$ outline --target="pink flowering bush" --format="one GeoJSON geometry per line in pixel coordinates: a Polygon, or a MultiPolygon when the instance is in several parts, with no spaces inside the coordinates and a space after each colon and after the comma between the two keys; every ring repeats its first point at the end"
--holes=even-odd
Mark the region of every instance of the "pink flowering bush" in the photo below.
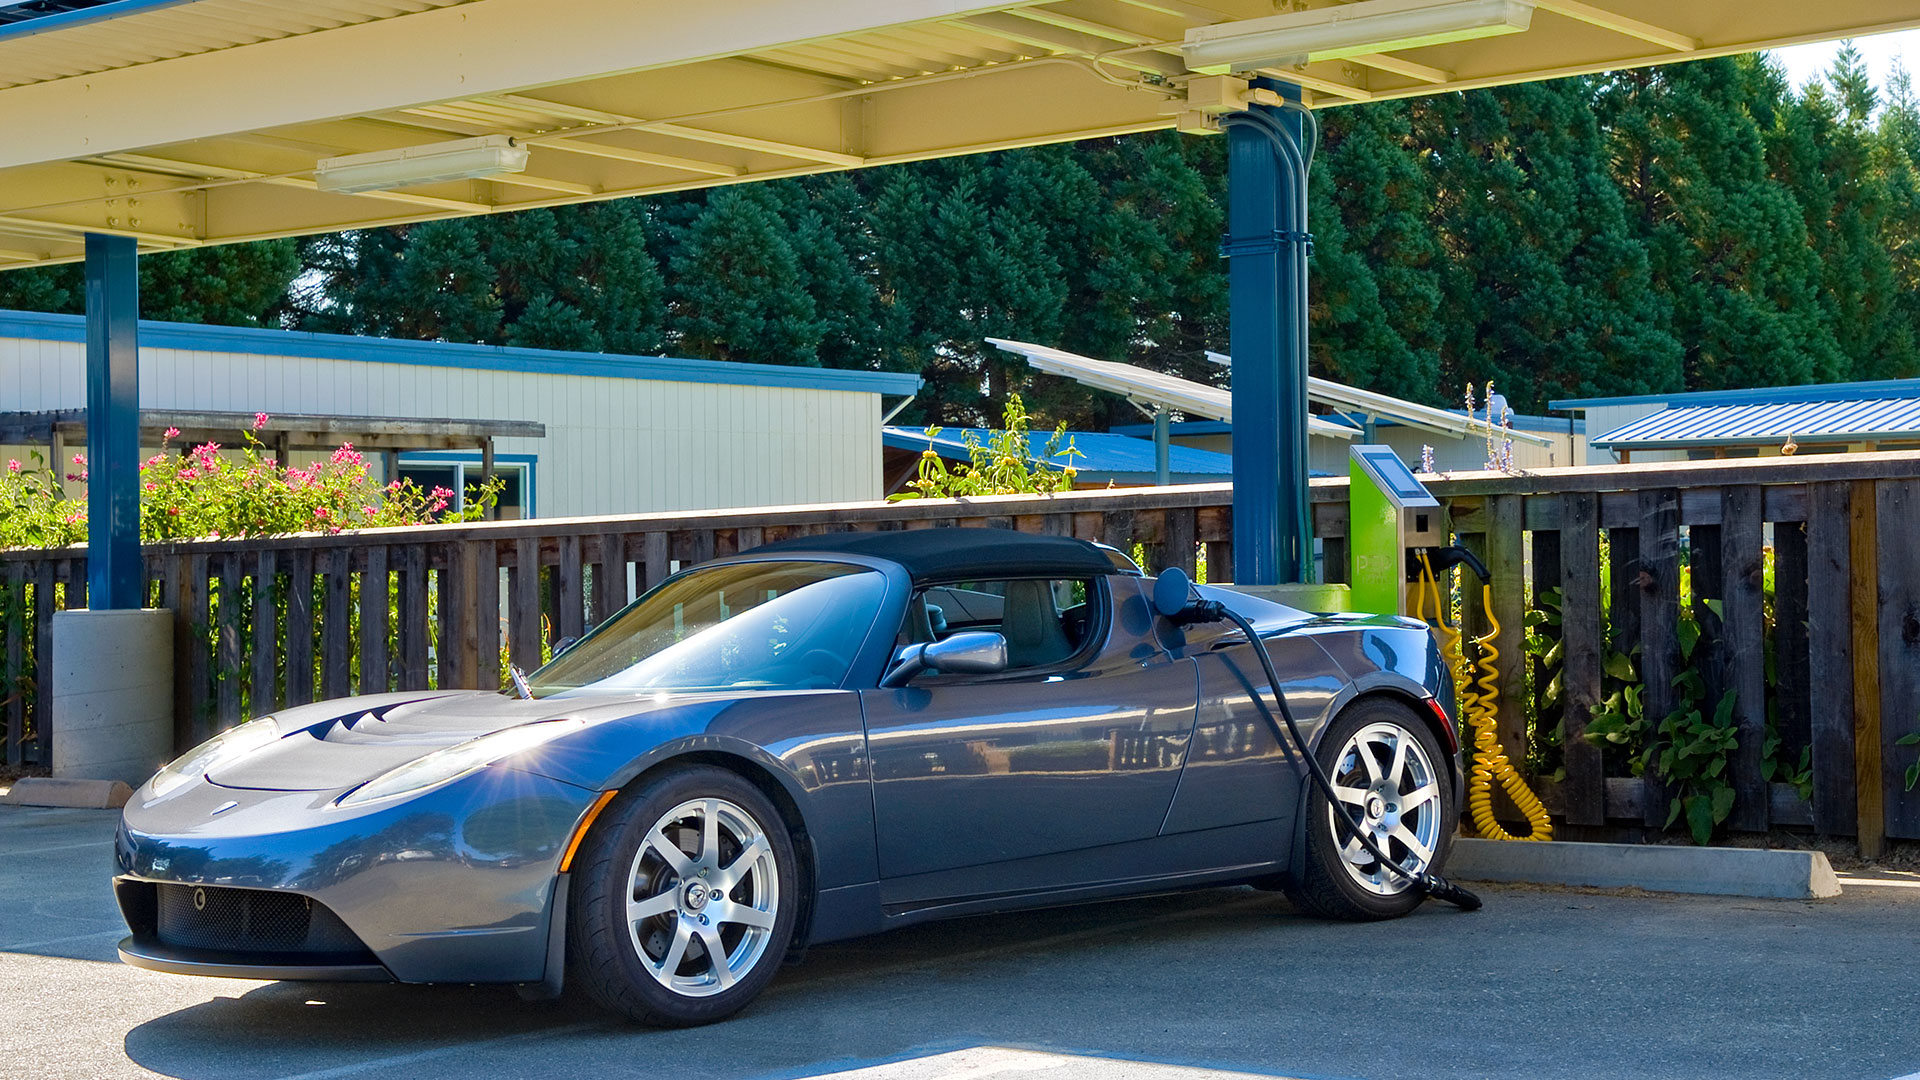
{"type": "MultiPolygon", "coordinates": [[[[251,432],[242,432],[236,460],[211,441],[181,453],[170,446],[179,431],[168,429],[162,449],[140,465],[141,529],[143,541],[239,537],[419,524],[481,518],[498,497],[500,481],[472,493],[462,511],[450,510],[457,493],[441,486],[428,491],[406,480],[383,485],[371,477],[367,459],[349,444],[336,449],[330,457],[305,467],[279,467],[251,432]]],[[[38,457],[31,467],[12,460],[0,475],[0,547],[48,547],[85,542],[87,496],[63,497],[52,473],[38,457]]],[[[75,455],[68,480],[84,483],[87,478],[85,455],[75,455]]],[[[266,414],[257,415],[255,431],[266,423],[266,414]]]]}

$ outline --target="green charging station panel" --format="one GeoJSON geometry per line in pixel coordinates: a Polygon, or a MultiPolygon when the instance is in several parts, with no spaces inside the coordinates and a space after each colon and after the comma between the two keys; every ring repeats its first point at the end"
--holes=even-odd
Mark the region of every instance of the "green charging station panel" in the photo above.
{"type": "Polygon", "coordinates": [[[1405,614],[1407,551],[1413,548],[1446,546],[1440,504],[1389,446],[1361,445],[1350,447],[1350,511],[1348,541],[1350,560],[1351,611],[1379,614],[1405,614]]]}

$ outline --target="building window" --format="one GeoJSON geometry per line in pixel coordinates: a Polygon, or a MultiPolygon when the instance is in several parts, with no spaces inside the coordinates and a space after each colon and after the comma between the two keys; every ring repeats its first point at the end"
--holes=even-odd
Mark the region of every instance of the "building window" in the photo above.
{"type": "MultiPolygon", "coordinates": [[[[463,510],[481,481],[482,474],[480,462],[434,456],[415,457],[403,455],[398,465],[399,478],[413,482],[426,492],[441,486],[457,493],[449,508],[455,511],[463,510]]],[[[494,473],[503,483],[497,503],[497,517],[501,520],[518,520],[533,516],[530,494],[532,461],[505,461],[496,459],[494,473]]]]}

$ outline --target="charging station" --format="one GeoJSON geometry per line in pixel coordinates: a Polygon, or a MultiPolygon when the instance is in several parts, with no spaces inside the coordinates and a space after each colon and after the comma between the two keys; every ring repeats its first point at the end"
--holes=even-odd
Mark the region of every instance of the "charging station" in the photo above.
{"type": "Polygon", "coordinates": [[[1408,614],[1408,587],[1411,552],[1421,549],[1440,549],[1449,546],[1441,505],[1390,447],[1379,445],[1356,445],[1349,450],[1350,494],[1348,545],[1350,560],[1351,611],[1379,614],[1408,614]]]}

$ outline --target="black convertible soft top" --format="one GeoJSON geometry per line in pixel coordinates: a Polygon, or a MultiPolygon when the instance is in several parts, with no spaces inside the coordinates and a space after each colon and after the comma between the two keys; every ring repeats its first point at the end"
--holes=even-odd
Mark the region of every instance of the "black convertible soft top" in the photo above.
{"type": "Polygon", "coordinates": [[[1010,530],[972,527],[868,532],[847,532],[798,537],[762,545],[742,554],[804,553],[853,554],[887,560],[904,566],[916,583],[1029,576],[1087,576],[1114,572],[1115,565],[1104,551],[1088,542],[1068,537],[1030,534],[1010,530]]]}

